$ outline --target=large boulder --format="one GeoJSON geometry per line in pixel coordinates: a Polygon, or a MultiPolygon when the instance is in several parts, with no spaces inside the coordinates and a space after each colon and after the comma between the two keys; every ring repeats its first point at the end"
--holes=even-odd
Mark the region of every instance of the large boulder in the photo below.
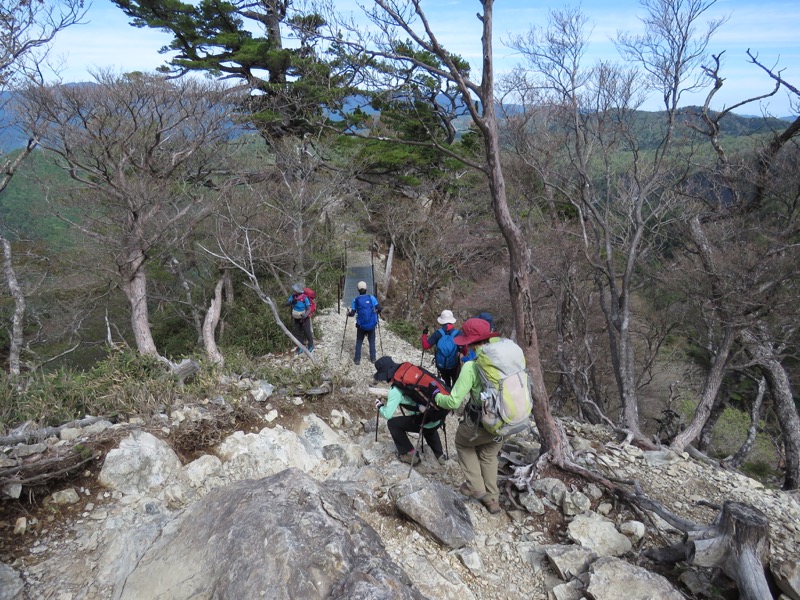
{"type": "Polygon", "coordinates": [[[18,572],[11,567],[3,563],[0,563],[0,600],[21,600],[23,597],[24,584],[18,572]]]}
{"type": "Polygon", "coordinates": [[[224,464],[226,479],[233,481],[261,478],[275,474],[288,468],[296,468],[305,472],[309,472],[320,463],[321,459],[308,451],[307,444],[295,433],[278,426],[274,428],[265,428],[256,434],[237,431],[225,439],[217,448],[217,454],[224,464]]]}
{"type": "Polygon", "coordinates": [[[115,590],[115,597],[124,600],[159,598],[202,600],[216,598],[269,598],[273,600],[307,599],[412,600],[425,598],[413,586],[408,575],[390,559],[377,533],[353,511],[348,498],[326,487],[298,469],[292,468],[263,479],[242,481],[211,491],[205,498],[194,504],[166,527],[158,541],[146,551],[134,570],[115,590]]]}
{"type": "Polygon", "coordinates": [[[473,525],[463,499],[449,488],[437,482],[433,482],[414,492],[400,498],[395,502],[398,510],[419,524],[432,534],[434,538],[444,545],[454,549],[462,548],[472,542],[475,536],[473,525]]]}
{"type": "Polygon", "coordinates": [[[623,598],[627,600],[682,600],[684,596],[680,593],[663,577],[617,558],[607,557],[600,559],[593,564],[590,570],[590,582],[585,594],[596,600],[618,600],[623,598]]]}
{"type": "Polygon", "coordinates": [[[163,486],[176,477],[181,468],[181,464],[177,455],[167,443],[144,431],[137,430],[120,442],[119,446],[108,453],[99,476],[99,484],[129,495],[141,495],[163,486]]]}

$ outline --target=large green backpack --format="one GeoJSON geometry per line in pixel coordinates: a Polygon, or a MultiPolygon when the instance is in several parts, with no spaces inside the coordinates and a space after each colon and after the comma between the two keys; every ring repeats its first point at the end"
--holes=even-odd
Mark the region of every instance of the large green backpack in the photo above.
{"type": "Polygon", "coordinates": [[[529,427],[529,419],[532,408],[532,398],[529,374],[527,370],[524,355],[521,348],[510,339],[502,338],[496,341],[483,345],[476,359],[476,364],[483,388],[481,395],[482,406],[481,413],[481,423],[488,432],[500,436],[506,436],[521,432],[529,427]]]}

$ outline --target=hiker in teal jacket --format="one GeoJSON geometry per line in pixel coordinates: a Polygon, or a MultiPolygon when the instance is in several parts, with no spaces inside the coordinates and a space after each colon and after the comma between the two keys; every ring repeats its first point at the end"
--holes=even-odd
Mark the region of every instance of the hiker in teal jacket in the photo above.
{"type": "MultiPolygon", "coordinates": [[[[387,401],[376,400],[375,405],[380,415],[387,419],[388,430],[395,444],[400,461],[410,464],[417,464],[421,461],[421,457],[416,456],[414,448],[408,437],[408,432],[418,433],[423,423],[424,414],[419,411],[418,404],[408,397],[396,386],[392,385],[389,390],[387,401]],[[403,414],[395,416],[395,412],[402,407],[403,414]]],[[[440,464],[445,464],[444,452],[438,430],[442,423],[441,420],[424,421],[423,436],[440,464]]],[[[392,376],[400,365],[393,362],[390,357],[382,357],[375,362],[376,372],[373,378],[378,381],[390,381],[392,376]]]]}

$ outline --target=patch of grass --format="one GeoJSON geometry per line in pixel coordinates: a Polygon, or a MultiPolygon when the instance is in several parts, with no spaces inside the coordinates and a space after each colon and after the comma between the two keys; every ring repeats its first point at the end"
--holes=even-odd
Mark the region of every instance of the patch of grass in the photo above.
{"type": "Polygon", "coordinates": [[[420,330],[418,324],[408,321],[399,319],[391,321],[388,325],[390,331],[410,344],[415,346],[419,344],[420,330]]]}
{"type": "Polygon", "coordinates": [[[774,464],[766,463],[762,461],[749,461],[743,463],[740,469],[746,475],[763,483],[772,482],[781,477],[781,473],[776,469],[774,464]]]}
{"type": "Polygon", "coordinates": [[[77,371],[64,368],[50,372],[37,372],[14,382],[4,375],[0,375],[0,429],[8,429],[20,423],[32,421],[42,426],[54,426],[89,415],[113,417],[120,415],[149,414],[192,398],[207,396],[218,381],[211,371],[204,371],[183,387],[170,375],[166,366],[153,357],[142,356],[134,352],[125,351],[109,355],[88,371],[77,371]]]}
{"type": "MultiPolygon", "coordinates": [[[[727,407],[719,418],[712,433],[709,455],[722,459],[731,456],[739,449],[746,438],[750,423],[750,418],[747,412],[731,407],[727,407]]],[[[780,477],[780,473],[776,467],[778,458],[769,431],[768,425],[763,421],[759,423],[759,430],[752,448],[746,460],[740,468],[745,474],[764,483],[774,482],[775,478],[780,477]]],[[[685,397],[677,406],[677,410],[682,416],[685,423],[690,421],[697,405],[695,401],[685,397]]]]}

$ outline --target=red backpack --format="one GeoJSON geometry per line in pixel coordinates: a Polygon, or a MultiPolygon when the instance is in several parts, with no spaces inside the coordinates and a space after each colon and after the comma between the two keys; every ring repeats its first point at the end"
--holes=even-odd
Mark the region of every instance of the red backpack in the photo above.
{"type": "Polygon", "coordinates": [[[304,294],[308,299],[310,304],[309,311],[307,316],[310,317],[315,312],[316,308],[315,297],[316,299],[316,294],[310,287],[304,287],[304,294]]]}
{"type": "Polygon", "coordinates": [[[396,386],[409,398],[421,406],[428,406],[428,416],[426,420],[430,422],[444,419],[450,410],[438,407],[431,399],[433,390],[449,394],[450,388],[430,372],[410,362],[402,362],[391,378],[391,384],[396,386]]]}

